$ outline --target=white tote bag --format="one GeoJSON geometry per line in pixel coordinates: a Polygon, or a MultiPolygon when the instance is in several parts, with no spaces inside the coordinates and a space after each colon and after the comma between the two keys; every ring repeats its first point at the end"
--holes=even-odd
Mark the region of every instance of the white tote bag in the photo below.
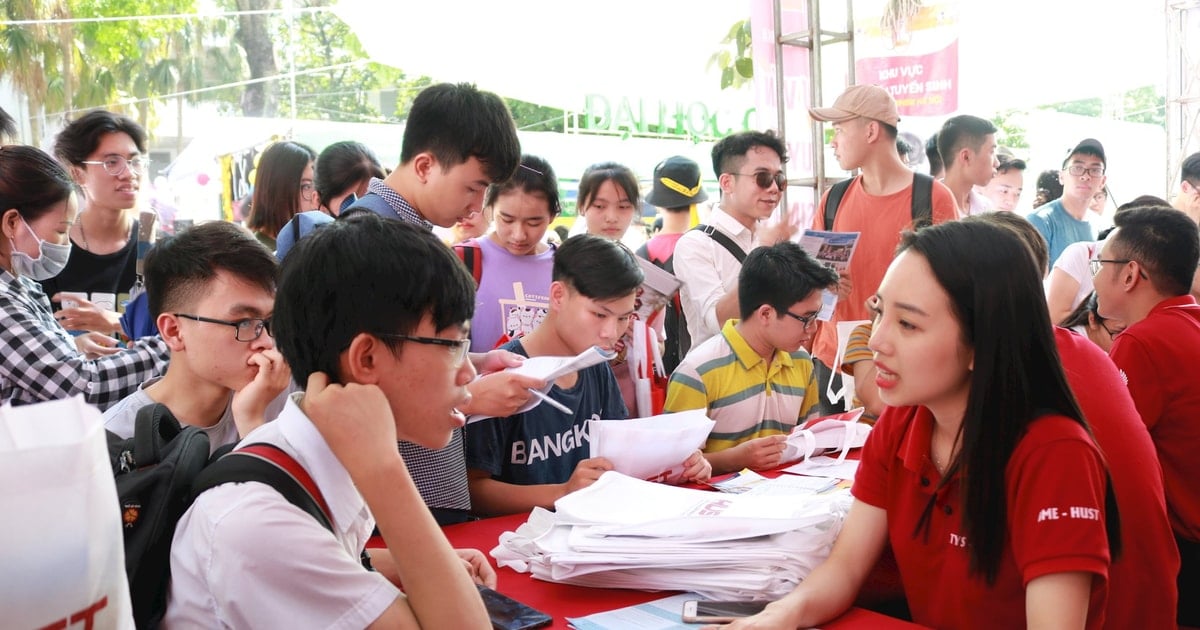
{"type": "Polygon", "coordinates": [[[124,564],[123,541],[117,495],[100,412],[79,397],[19,407],[0,406],[0,608],[6,628],[134,628],[132,610],[124,564]]]}

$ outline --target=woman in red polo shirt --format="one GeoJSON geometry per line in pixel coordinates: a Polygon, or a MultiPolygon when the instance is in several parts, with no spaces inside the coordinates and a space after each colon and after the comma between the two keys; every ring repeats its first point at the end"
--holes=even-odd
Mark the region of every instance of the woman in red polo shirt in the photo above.
{"type": "Polygon", "coordinates": [[[1025,246],[1007,229],[981,222],[950,222],[906,235],[874,298],[875,326],[870,343],[885,408],[865,446],[853,493],[856,499],[830,557],[791,594],[734,627],[799,627],[825,622],[848,609],[886,542],[893,547],[914,622],[935,628],[1102,627],[1110,559],[1121,546],[1116,509],[1104,460],[1094,442],[1060,366],[1037,269],[1025,246]]]}

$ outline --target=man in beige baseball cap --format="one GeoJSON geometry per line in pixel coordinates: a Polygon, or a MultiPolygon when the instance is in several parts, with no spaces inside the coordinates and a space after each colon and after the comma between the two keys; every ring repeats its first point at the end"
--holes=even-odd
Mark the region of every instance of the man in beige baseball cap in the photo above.
{"type": "Polygon", "coordinates": [[[813,354],[820,391],[820,414],[825,415],[842,410],[828,402],[841,387],[840,376],[831,371],[830,366],[837,370],[837,322],[872,319],[865,306],[866,299],[875,293],[890,262],[901,232],[912,227],[918,214],[936,223],[956,218],[957,208],[951,192],[942,184],[922,175],[922,193],[914,204],[915,175],[902,160],[896,148],[897,126],[900,120],[895,101],[885,89],[874,85],[854,85],[836,99],[832,107],[808,109],[813,120],[831,122],[834,131],[831,146],[841,168],[846,171],[858,170],[861,174],[842,187],[840,200],[831,201],[826,191],[814,215],[813,229],[859,233],[858,245],[847,272],[842,273],[838,300],[830,321],[822,323],[813,343],[813,354]],[[826,225],[827,214],[833,217],[826,225]]]}
{"type": "Polygon", "coordinates": [[[814,120],[838,123],[861,117],[878,121],[894,127],[898,126],[900,119],[894,99],[885,89],[875,85],[856,85],[850,87],[837,98],[832,107],[822,108],[809,108],[809,113],[814,120]]]}

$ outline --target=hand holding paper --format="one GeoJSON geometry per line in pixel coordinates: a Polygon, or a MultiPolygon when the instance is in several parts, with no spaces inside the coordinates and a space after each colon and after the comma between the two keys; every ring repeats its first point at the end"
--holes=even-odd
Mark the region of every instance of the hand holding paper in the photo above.
{"type": "MultiPolygon", "coordinates": [[[[708,418],[702,409],[635,419],[590,421],[589,430],[592,456],[608,458],[615,470],[631,477],[676,483],[683,478],[686,472],[692,472],[694,467],[685,468],[684,463],[693,460],[689,459],[705,442],[715,422],[708,418]]],[[[694,474],[702,474],[697,468],[694,474]]]]}
{"type": "Polygon", "coordinates": [[[527,411],[541,403],[542,399],[531,394],[528,389],[532,388],[549,395],[555,380],[563,376],[614,358],[616,353],[594,346],[574,357],[553,357],[547,356],[528,358],[518,365],[476,380],[469,388],[474,397],[483,397],[482,393],[476,390],[475,385],[487,379],[496,379],[498,385],[512,385],[504,390],[509,392],[508,397],[502,399],[508,403],[509,410],[498,412],[493,406],[486,406],[477,401],[472,403],[472,412],[468,416],[468,424],[491,417],[506,416],[527,411]],[[511,404],[519,397],[522,402],[518,405],[511,404]]]}

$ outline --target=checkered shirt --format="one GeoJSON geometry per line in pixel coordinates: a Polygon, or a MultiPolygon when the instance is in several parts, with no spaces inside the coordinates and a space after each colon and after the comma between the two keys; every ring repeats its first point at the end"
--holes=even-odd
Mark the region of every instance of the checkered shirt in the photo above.
{"type": "Polygon", "coordinates": [[[368,192],[373,193],[383,198],[395,213],[394,217],[404,222],[420,225],[428,230],[432,230],[433,224],[422,217],[419,212],[398,193],[387,185],[381,179],[373,178],[368,183],[368,192]]]}
{"type": "Polygon", "coordinates": [[[164,371],[169,360],[169,349],[158,336],[138,339],[122,352],[92,360],[86,359],[78,350],[71,335],[53,318],[50,302],[40,286],[32,280],[0,270],[0,317],[4,318],[0,331],[0,401],[18,405],[65,398],[82,393],[87,402],[105,410],[132,392],[145,381],[164,371]]]}

